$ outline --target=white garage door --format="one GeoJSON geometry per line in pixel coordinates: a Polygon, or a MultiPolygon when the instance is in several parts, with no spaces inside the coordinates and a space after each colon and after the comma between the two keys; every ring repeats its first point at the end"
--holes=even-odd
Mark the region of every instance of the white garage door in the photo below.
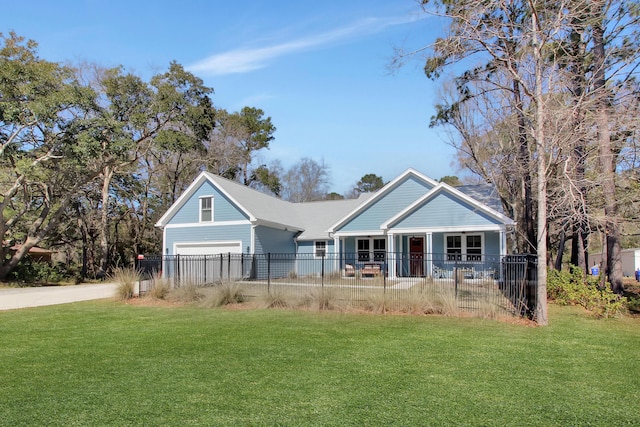
{"type": "Polygon", "coordinates": [[[175,275],[183,283],[189,282],[198,285],[227,280],[234,280],[242,277],[242,268],[243,264],[241,241],[231,242],[221,242],[185,243],[175,243],[175,255],[180,255],[175,261],[175,275]]]}
{"type": "Polygon", "coordinates": [[[175,243],[175,253],[181,255],[205,255],[228,254],[228,253],[237,254],[242,253],[241,241],[236,242],[215,242],[193,243],[175,243]]]}

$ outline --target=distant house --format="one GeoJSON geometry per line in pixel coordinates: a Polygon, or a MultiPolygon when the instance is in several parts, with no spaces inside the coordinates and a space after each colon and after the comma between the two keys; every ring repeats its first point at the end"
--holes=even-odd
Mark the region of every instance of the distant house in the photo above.
{"type": "Polygon", "coordinates": [[[453,187],[436,181],[413,169],[409,169],[374,193],[366,193],[355,199],[292,203],[261,193],[238,183],[207,172],[201,173],[155,225],[163,229],[163,255],[265,254],[269,253],[322,258],[326,256],[335,262],[335,268],[347,272],[347,268],[357,270],[377,264],[391,277],[430,275],[447,263],[480,263],[488,256],[500,257],[507,254],[507,234],[515,223],[502,213],[499,198],[491,186],[469,186],[453,187]],[[387,262],[392,255],[395,262],[387,262]]]}
{"type": "MultiPolygon", "coordinates": [[[[30,248],[27,255],[29,258],[35,262],[46,263],[51,263],[54,252],[50,250],[35,246],[30,248]]],[[[18,251],[21,247],[21,245],[15,245],[10,248],[10,253],[12,254],[18,251]]]]}
{"type": "MultiPolygon", "coordinates": [[[[623,275],[627,277],[635,277],[636,270],[640,269],[640,248],[630,248],[621,250],[621,256],[623,275]]],[[[596,253],[592,254],[589,254],[589,259],[593,266],[594,265],[600,266],[602,263],[602,253],[596,253]]]]}

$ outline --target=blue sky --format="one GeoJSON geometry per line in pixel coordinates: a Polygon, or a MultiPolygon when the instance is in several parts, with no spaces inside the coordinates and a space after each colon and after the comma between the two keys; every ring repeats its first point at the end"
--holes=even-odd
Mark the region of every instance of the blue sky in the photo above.
{"type": "Polygon", "coordinates": [[[332,190],[344,194],[365,174],[374,173],[389,181],[410,166],[437,180],[445,175],[460,174],[453,165],[454,150],[446,144],[444,135],[428,127],[439,85],[424,77],[421,61],[415,60],[392,74],[388,68],[395,47],[414,49],[432,42],[443,26],[436,18],[425,15],[416,0],[282,1],[172,1],[46,1],[17,1],[4,4],[1,32],[16,31],[19,35],[38,41],[40,56],[47,60],[76,63],[86,61],[108,67],[121,65],[146,79],[166,69],[170,61],[175,60],[203,79],[215,92],[212,98],[216,106],[233,112],[247,106],[262,108],[277,128],[270,150],[261,152],[257,161],[267,164],[278,158],[286,169],[304,157],[324,162],[330,167],[332,190]]]}

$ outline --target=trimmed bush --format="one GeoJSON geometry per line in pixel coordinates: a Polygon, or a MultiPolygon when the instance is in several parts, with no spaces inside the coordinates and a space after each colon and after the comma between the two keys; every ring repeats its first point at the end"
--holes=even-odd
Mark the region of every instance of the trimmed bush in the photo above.
{"type": "Polygon", "coordinates": [[[548,272],[547,283],[547,290],[548,298],[556,303],[563,305],[579,305],[590,311],[598,317],[613,317],[621,313],[624,309],[626,305],[626,298],[613,293],[608,282],[604,288],[600,288],[599,277],[587,276],[583,270],[572,265],[570,272],[551,270],[548,272]]]}

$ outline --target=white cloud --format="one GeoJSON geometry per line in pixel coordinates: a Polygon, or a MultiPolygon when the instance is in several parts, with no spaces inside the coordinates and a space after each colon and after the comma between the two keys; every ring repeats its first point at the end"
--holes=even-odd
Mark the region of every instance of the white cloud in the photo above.
{"type": "Polygon", "coordinates": [[[272,60],[283,56],[307,51],[315,48],[319,48],[336,43],[344,43],[361,36],[380,32],[389,27],[414,22],[423,18],[415,15],[387,18],[368,18],[353,23],[347,26],[322,33],[279,44],[269,46],[248,48],[239,48],[210,56],[187,67],[188,71],[209,75],[219,75],[244,73],[267,67],[272,60]]]}

